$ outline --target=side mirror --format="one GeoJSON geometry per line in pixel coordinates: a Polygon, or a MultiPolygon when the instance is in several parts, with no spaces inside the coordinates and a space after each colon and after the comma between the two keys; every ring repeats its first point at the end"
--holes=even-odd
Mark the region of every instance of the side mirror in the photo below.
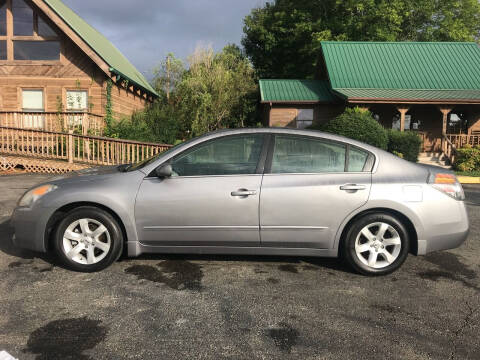
{"type": "Polygon", "coordinates": [[[173,172],[172,166],[170,164],[166,164],[159,167],[155,170],[156,176],[160,178],[168,178],[172,176],[173,172]]]}

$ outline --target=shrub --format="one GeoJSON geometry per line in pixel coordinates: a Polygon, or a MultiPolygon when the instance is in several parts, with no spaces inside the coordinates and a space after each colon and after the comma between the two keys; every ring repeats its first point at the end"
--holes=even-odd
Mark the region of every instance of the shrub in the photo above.
{"type": "Polygon", "coordinates": [[[105,136],[144,142],[149,142],[174,144],[179,134],[179,122],[175,116],[173,106],[158,101],[144,110],[133,114],[131,118],[124,118],[118,121],[114,121],[109,125],[105,131],[105,136]]]}
{"type": "Polygon", "coordinates": [[[321,130],[340,135],[366,143],[377,147],[386,150],[388,143],[388,138],[386,130],[374,119],[369,111],[357,108],[347,108],[345,112],[321,127],[321,130]]]}
{"type": "Polygon", "coordinates": [[[414,132],[408,132],[410,131],[403,132],[396,130],[388,130],[388,151],[392,153],[398,153],[402,154],[404,159],[413,162],[417,162],[421,147],[422,141],[420,137],[414,132]]]}
{"type": "Polygon", "coordinates": [[[476,171],[480,171],[480,146],[473,147],[470,145],[466,145],[466,146],[457,150],[456,158],[455,161],[454,166],[456,170],[467,172],[476,171]]]}

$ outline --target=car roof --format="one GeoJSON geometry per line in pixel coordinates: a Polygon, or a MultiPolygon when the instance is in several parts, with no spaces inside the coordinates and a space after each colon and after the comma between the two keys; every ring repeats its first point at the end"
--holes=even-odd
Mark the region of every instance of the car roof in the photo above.
{"type": "MultiPolygon", "coordinates": [[[[365,150],[373,154],[377,158],[381,155],[392,158],[392,155],[378,148],[346,137],[315,130],[308,130],[285,128],[276,128],[249,128],[227,129],[223,129],[210,132],[195,138],[193,138],[173,149],[168,155],[168,159],[173,157],[187,149],[203,142],[224,136],[246,134],[264,133],[267,134],[279,134],[314,137],[327,140],[336,141],[349,144],[365,150]]],[[[144,167],[141,171],[149,174],[154,168],[158,166],[158,162],[156,161],[144,167]]],[[[162,157],[160,155],[159,162],[162,157]]],[[[377,165],[377,160],[376,162],[375,169],[377,165]]]]}
{"type": "Polygon", "coordinates": [[[228,129],[223,129],[214,131],[203,135],[197,139],[202,141],[205,139],[219,137],[219,136],[249,133],[263,133],[280,134],[316,137],[329,140],[343,142],[366,149],[367,150],[375,153],[381,149],[375,147],[359,141],[342,136],[317,130],[284,128],[277,128],[273,127],[271,128],[250,128],[228,129]]]}

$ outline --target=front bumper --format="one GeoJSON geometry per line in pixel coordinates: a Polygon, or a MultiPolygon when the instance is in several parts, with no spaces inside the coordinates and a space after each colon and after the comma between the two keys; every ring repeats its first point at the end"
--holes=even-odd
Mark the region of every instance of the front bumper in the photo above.
{"type": "Polygon", "coordinates": [[[54,209],[39,207],[34,207],[30,208],[22,207],[17,207],[14,211],[11,219],[11,223],[14,228],[15,232],[13,240],[14,245],[20,248],[38,252],[47,252],[46,230],[48,226],[48,222],[54,212],[54,209]]]}

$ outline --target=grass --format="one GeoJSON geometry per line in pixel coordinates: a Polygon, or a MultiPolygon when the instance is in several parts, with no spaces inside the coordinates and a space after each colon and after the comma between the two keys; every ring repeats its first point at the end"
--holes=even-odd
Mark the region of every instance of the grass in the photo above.
{"type": "Polygon", "coordinates": [[[461,176],[479,177],[480,177],[480,171],[469,171],[465,172],[459,171],[455,171],[455,174],[461,176]]]}

